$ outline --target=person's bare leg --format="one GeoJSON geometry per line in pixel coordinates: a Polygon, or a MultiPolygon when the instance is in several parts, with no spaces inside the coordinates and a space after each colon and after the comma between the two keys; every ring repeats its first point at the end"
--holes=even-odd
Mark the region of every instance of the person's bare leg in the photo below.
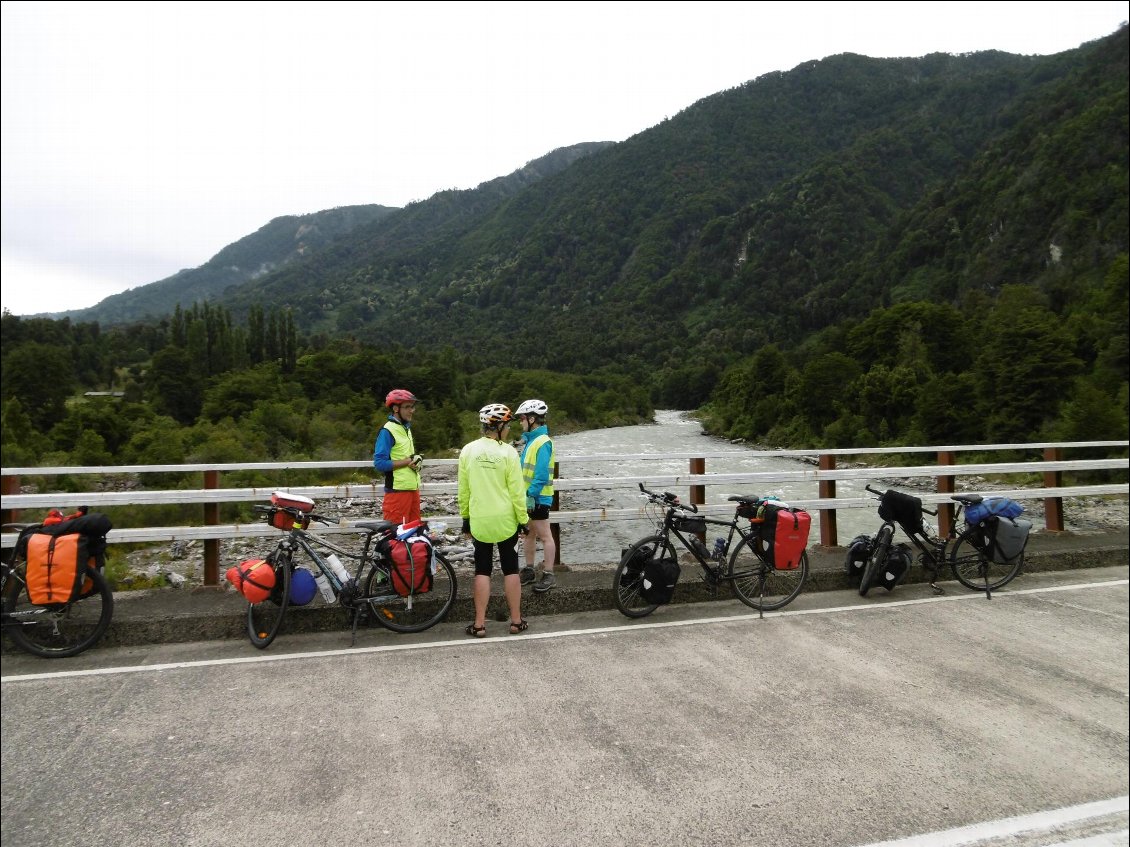
{"type": "Polygon", "coordinates": [[[473,582],[474,624],[476,628],[485,627],[485,616],[490,595],[490,576],[476,575],[473,582]]]}
{"type": "MultiPolygon", "coordinates": [[[[521,613],[521,606],[522,588],[518,574],[512,574],[504,576],[504,590],[509,610],[511,624],[516,623],[522,620],[521,613]]],[[[477,607],[477,597],[476,600],[476,614],[478,614],[477,607]]],[[[485,603],[484,605],[484,615],[485,613],[485,603]]]]}
{"type": "Polygon", "coordinates": [[[556,549],[549,520],[530,520],[529,525],[530,531],[526,538],[527,549],[526,558],[528,566],[533,564],[534,554],[532,549],[536,543],[536,539],[540,539],[542,543],[544,562],[544,571],[553,573],[556,554],[556,549]]]}

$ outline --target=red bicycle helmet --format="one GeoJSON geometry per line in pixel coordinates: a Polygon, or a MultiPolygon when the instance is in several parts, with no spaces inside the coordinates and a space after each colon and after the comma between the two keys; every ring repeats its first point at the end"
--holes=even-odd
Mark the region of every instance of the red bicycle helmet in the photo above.
{"type": "Polygon", "coordinates": [[[410,391],[403,389],[393,389],[387,395],[385,401],[385,406],[390,407],[408,402],[417,402],[417,398],[410,391]]]}

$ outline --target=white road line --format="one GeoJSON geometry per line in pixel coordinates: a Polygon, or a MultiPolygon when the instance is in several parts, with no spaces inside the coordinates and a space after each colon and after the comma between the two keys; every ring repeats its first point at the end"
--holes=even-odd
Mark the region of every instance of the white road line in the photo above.
{"type": "Polygon", "coordinates": [[[1126,812],[1130,803],[1130,796],[1116,798],[977,824],[958,828],[874,843],[865,847],[957,847],[1019,835],[1026,832],[1046,832],[1061,826],[1079,823],[1089,819],[1126,812]]]}
{"type": "MultiPolygon", "coordinates": [[[[692,626],[769,618],[840,613],[876,612],[916,605],[976,600],[985,602],[984,595],[979,592],[948,595],[884,603],[880,605],[862,605],[756,613],[751,613],[674,621],[658,621],[553,632],[525,634],[519,637],[478,640],[467,638],[419,643],[395,644],[282,654],[260,654],[244,657],[39,673],[1,676],[0,684],[80,677],[136,673],[147,673],[201,667],[249,664],[374,653],[396,652],[444,647],[473,648],[512,646],[527,641],[692,626]]],[[[993,602],[1013,597],[1125,585],[1130,584],[1130,578],[1105,581],[1009,591],[993,594],[993,602]]]]}

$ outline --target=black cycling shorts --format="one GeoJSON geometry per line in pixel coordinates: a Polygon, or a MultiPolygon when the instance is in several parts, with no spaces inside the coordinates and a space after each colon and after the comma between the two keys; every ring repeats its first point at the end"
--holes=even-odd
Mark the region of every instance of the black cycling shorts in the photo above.
{"type": "MultiPolygon", "coordinates": [[[[513,575],[518,573],[519,565],[519,559],[516,543],[518,536],[517,531],[513,536],[497,544],[499,554],[500,568],[504,575],[513,575]]],[[[472,536],[474,555],[475,571],[476,575],[490,576],[493,569],[493,550],[496,544],[480,541],[472,536]]]]}

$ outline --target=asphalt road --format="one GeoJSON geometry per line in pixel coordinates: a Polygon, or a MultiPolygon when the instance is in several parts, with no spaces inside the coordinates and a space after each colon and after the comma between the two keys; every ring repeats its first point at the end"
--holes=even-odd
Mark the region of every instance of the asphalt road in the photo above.
{"type": "Polygon", "coordinates": [[[790,608],[761,619],[738,603],[679,604],[635,623],[612,611],[534,618],[528,634],[511,637],[493,620],[487,640],[469,640],[455,621],[415,637],[368,631],[351,650],[346,632],[281,636],[265,654],[238,640],[98,650],[70,660],[48,661],[11,653],[2,656],[2,845],[337,845],[763,845],[977,845],[1126,844],[1128,778],[1128,571],[1115,567],[1027,575],[1022,588],[985,597],[956,590],[935,599],[926,585],[909,585],[878,599],[837,591],[803,594],[790,608]]]}

